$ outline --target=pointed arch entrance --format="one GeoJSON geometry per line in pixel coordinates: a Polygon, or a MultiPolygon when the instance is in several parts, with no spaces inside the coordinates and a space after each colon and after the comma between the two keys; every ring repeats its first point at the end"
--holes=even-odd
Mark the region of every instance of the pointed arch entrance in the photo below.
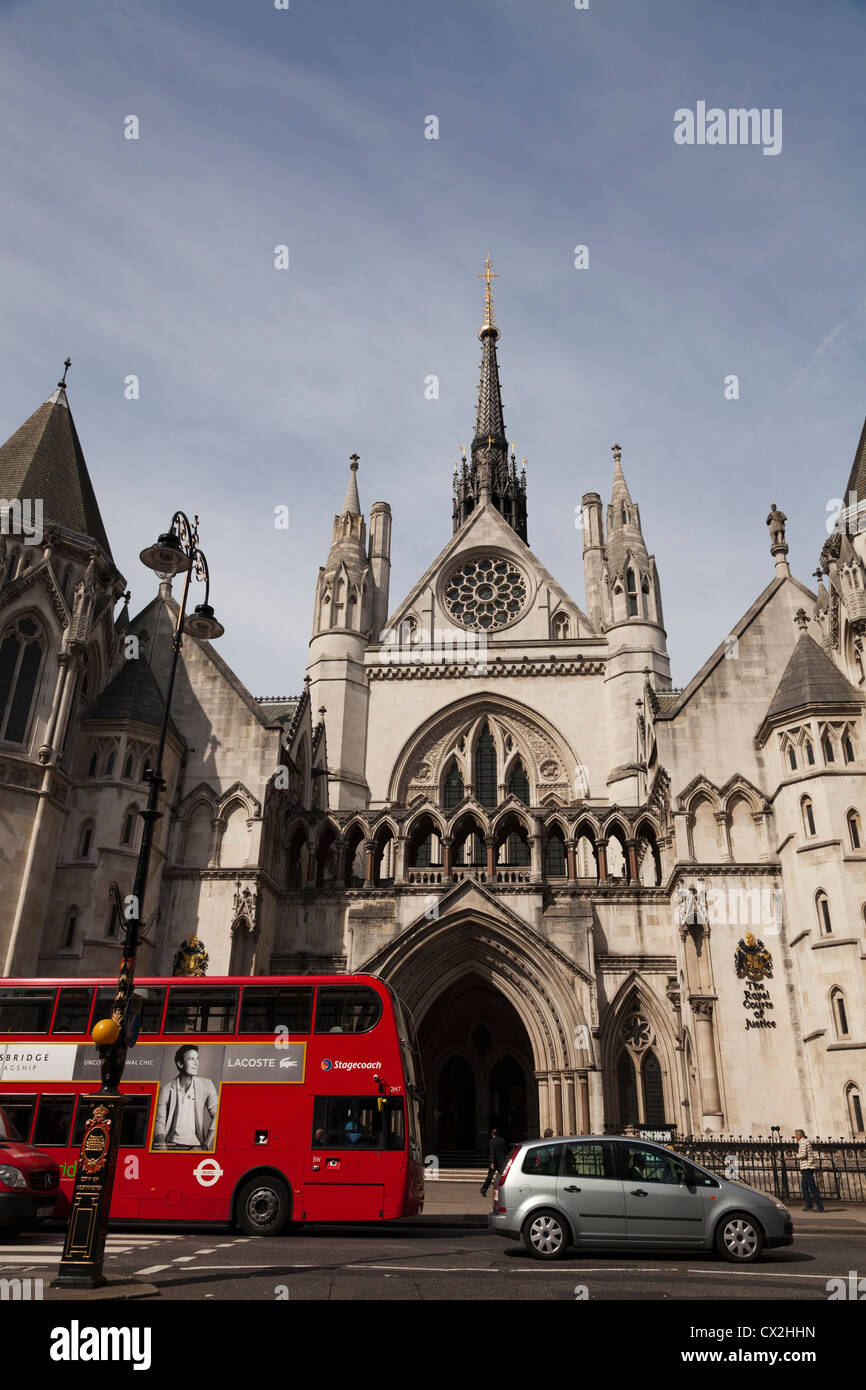
{"type": "Polygon", "coordinates": [[[604,1122],[600,1077],[590,1023],[595,1010],[593,978],[554,945],[528,929],[526,923],[481,884],[466,879],[440,898],[436,918],[424,913],[401,934],[371,956],[352,963],[352,968],[378,974],[391,985],[414,1019],[419,1038],[425,1090],[423,1113],[425,1152],[448,1162],[486,1161],[491,1124],[514,1139],[538,1137],[548,1129],[557,1134],[598,1132],[604,1122]],[[468,1127],[474,1123],[475,1145],[464,1150],[468,1127]]]}
{"type": "Polygon", "coordinates": [[[537,1087],[533,1084],[535,1068],[530,1037],[517,1011],[496,987],[471,970],[444,990],[419,1026],[419,1043],[427,1089],[424,1123],[425,1152],[436,1153],[441,1165],[450,1166],[486,1158],[490,1128],[495,1126],[508,1142],[517,1142],[538,1131],[537,1087]]]}

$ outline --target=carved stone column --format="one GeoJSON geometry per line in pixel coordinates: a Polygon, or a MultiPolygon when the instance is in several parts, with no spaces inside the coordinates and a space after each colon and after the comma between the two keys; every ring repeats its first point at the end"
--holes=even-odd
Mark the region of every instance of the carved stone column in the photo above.
{"type": "Polygon", "coordinates": [[[495,882],[496,867],[495,862],[496,849],[494,837],[489,836],[485,837],[486,853],[486,867],[487,881],[491,883],[495,882]]]}
{"type": "Polygon", "coordinates": [[[576,845],[574,840],[570,840],[566,842],[567,866],[567,875],[570,883],[576,882],[577,876],[576,853],[576,845]]]}
{"type": "Polygon", "coordinates": [[[452,841],[450,837],[442,837],[441,842],[443,854],[443,881],[446,883],[454,883],[454,878],[452,864],[452,841]]]}
{"type": "Polygon", "coordinates": [[[537,833],[529,836],[531,860],[530,871],[530,881],[534,883],[539,883],[543,881],[542,853],[541,847],[542,837],[537,833]]]}
{"type": "Polygon", "coordinates": [[[598,880],[600,884],[608,882],[607,847],[607,838],[600,838],[595,843],[598,861],[598,880]]]}
{"type": "Polygon", "coordinates": [[[695,1037],[700,1073],[702,1095],[704,1099],[704,1117],[719,1120],[722,1114],[721,1100],[714,1042],[713,1015],[714,998],[707,997],[689,996],[695,1023],[695,1037]]]}
{"type": "Polygon", "coordinates": [[[578,1132],[582,1134],[588,1134],[592,1132],[590,1122],[589,1087],[587,1073],[578,1073],[577,1078],[578,1085],[577,1096],[578,1132]]]}
{"type": "Polygon", "coordinates": [[[627,878],[629,883],[638,883],[639,877],[637,855],[637,841],[633,838],[626,839],[626,868],[627,878]]]}
{"type": "Polygon", "coordinates": [[[717,828],[718,843],[723,862],[730,862],[733,858],[731,849],[730,836],[730,820],[726,811],[714,812],[717,828]]]}
{"type": "Polygon", "coordinates": [[[372,888],[374,884],[375,865],[374,864],[374,843],[371,839],[365,842],[365,880],[363,885],[365,889],[372,888]]]}

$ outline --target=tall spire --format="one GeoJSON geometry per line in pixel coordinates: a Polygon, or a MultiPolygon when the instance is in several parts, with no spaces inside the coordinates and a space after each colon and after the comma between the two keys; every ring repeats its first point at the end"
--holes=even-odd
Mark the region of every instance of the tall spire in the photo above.
{"type": "Polygon", "coordinates": [[[625,527],[641,532],[639,511],[633,502],[629,490],[621,465],[622,449],[616,442],[611,449],[615,464],[610,504],[608,508],[607,523],[608,534],[625,527]]]}
{"type": "Polygon", "coordinates": [[[471,448],[471,461],[455,471],[454,486],[453,524],[455,533],[476,507],[486,502],[492,503],[523,540],[527,540],[525,477],[518,477],[513,452],[510,462],[504,423],[496,346],[500,333],[494,322],[492,279],[497,278],[488,253],[484,271],[479,277],[485,280],[484,321],[478,335],[482,345],[482,358],[475,431],[471,448]]]}
{"type": "Polygon", "coordinates": [[[5,443],[0,444],[0,498],[41,499],[44,521],[95,542],[110,560],[111,553],[98,505],[67,399],[66,370],[52,394],[5,443]]]}
{"type": "Polygon", "coordinates": [[[482,360],[475,434],[472,446],[473,459],[478,452],[493,452],[504,457],[507,451],[496,350],[496,342],[501,334],[494,324],[494,316],[491,280],[499,277],[493,271],[489,253],[485,262],[485,272],[478,277],[486,280],[485,297],[485,319],[478,335],[482,343],[482,360]]]}
{"type": "Polygon", "coordinates": [[[340,516],[348,514],[355,516],[361,516],[361,511],[357,483],[357,471],[359,464],[359,457],[356,453],[350,456],[350,476],[345,497],[341,511],[340,516]]]}

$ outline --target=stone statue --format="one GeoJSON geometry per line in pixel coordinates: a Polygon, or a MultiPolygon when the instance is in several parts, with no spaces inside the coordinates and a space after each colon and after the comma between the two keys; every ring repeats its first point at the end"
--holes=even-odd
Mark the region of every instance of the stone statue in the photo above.
{"type": "Polygon", "coordinates": [[[785,514],[778,509],[775,503],[772,503],[770,513],[766,520],[766,524],[770,528],[771,542],[773,546],[785,544],[785,525],[787,518],[785,514]]]}

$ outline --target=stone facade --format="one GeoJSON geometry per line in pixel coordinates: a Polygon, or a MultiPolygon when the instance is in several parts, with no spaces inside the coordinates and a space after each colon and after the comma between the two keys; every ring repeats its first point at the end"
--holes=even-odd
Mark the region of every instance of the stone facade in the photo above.
{"type": "MultiPolygon", "coordinates": [[[[208,947],[211,974],[373,971],[389,981],[414,1015],[426,1080],[426,1144],[447,1157],[480,1153],[491,1122],[510,1136],[676,1126],[677,1133],[766,1135],[772,1127],[863,1138],[866,1037],[865,657],[866,546],[856,494],[822,552],[817,594],[790,574],[784,514],[770,508],[771,581],[683,691],[672,691],[659,574],[615,448],[610,505],[588,492],[581,503],[586,609],[572,599],[531,548],[526,483],[504,436],[495,329],[489,311],[482,332],[482,375],[472,453],[455,467],[451,538],[405,598],[389,602],[391,510],[383,501],[362,513],[356,456],[315,591],[309,670],[301,697],[254,699],[209,644],[186,637],[171,712],[164,801],[145,916],[160,906],[142,968],[167,973],[180,940],[194,930],[208,947]]],[[[142,768],[156,746],[178,604],[168,585],[137,617],[111,615],[124,586],[101,539],[66,526],[59,503],[41,547],[4,537],[0,591],[0,942],[7,975],[114,973],[120,945],[107,898],[110,881],[131,882],[136,848],[128,816],[143,805],[142,768]],[[25,722],[3,738],[28,641],[42,651],[25,722]]],[[[848,490],[866,492],[866,449],[861,441],[848,490]]],[[[0,493],[10,478],[9,445],[0,450],[0,493]]]]}

